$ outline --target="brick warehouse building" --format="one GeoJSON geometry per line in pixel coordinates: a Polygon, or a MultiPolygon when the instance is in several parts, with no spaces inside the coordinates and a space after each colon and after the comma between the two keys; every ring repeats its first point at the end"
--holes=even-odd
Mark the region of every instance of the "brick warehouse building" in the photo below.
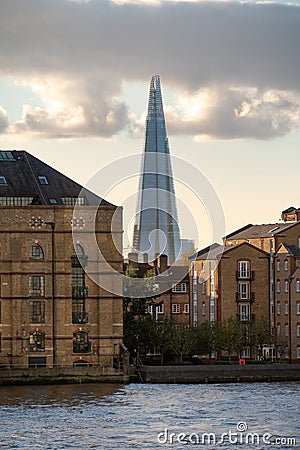
{"type": "MultiPolygon", "coordinates": [[[[213,244],[197,253],[190,265],[190,284],[191,288],[190,301],[192,313],[191,318],[191,324],[197,324],[207,320],[219,322],[230,317],[237,317],[245,326],[252,321],[263,319],[268,320],[274,336],[274,348],[265,348],[266,355],[276,359],[283,359],[292,362],[300,362],[300,224],[298,215],[299,209],[290,208],[282,213],[283,222],[272,224],[254,225],[250,224],[226,236],[223,245],[213,244]]],[[[241,356],[248,358],[255,358],[256,354],[251,354],[251,348],[244,348],[241,356]]]]}
{"type": "Polygon", "coordinates": [[[79,198],[82,187],[25,151],[0,151],[0,287],[0,363],[12,367],[95,365],[110,368],[117,367],[123,330],[122,323],[122,298],[104,290],[86,274],[84,268],[90,264],[95,264],[92,249],[86,249],[80,242],[80,234],[74,249],[72,234],[74,228],[85,230],[90,223],[81,217],[73,217],[74,204],[79,204],[88,212],[91,206],[99,205],[94,226],[96,239],[103,256],[118,272],[122,273],[122,256],[115,247],[111,233],[111,222],[114,214],[114,227],[121,249],[122,229],[122,210],[86,190],[79,198]]]}

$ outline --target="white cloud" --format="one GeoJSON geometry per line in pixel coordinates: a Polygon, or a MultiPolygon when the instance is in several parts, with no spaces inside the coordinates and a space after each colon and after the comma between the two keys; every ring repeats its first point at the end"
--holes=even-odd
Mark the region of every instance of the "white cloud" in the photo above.
{"type": "MultiPolygon", "coordinates": [[[[167,108],[169,132],[199,135],[205,134],[217,138],[251,137],[269,138],[290,132],[299,125],[300,63],[298,45],[300,38],[300,8],[292,5],[239,3],[235,2],[188,2],[164,1],[154,7],[148,1],[120,5],[108,0],[95,1],[63,0],[26,0],[26,8],[22,0],[3,0],[1,4],[0,27],[0,53],[2,74],[29,85],[40,98],[41,105],[24,105],[23,116],[9,128],[12,133],[34,133],[49,136],[95,136],[110,137],[127,128],[132,130],[137,124],[133,123],[133,116],[122,100],[122,83],[140,81],[147,82],[154,73],[160,73],[164,89],[167,85],[178,92],[178,103],[167,108]]],[[[7,131],[7,122],[2,120],[1,132],[7,131]]]]}
{"type": "Polygon", "coordinates": [[[261,139],[266,139],[287,134],[299,127],[300,121],[300,94],[296,95],[292,92],[271,90],[262,91],[255,88],[216,88],[214,89],[203,89],[192,95],[188,94],[179,97],[175,107],[167,108],[166,113],[169,131],[173,134],[190,134],[198,136],[227,139],[253,137],[261,139]]]}

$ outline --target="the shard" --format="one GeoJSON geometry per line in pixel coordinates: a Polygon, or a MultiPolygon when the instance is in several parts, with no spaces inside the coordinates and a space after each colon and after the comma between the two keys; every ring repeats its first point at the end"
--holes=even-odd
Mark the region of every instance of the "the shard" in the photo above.
{"type": "Polygon", "coordinates": [[[145,134],[145,141],[142,162],[135,224],[133,242],[134,251],[141,255],[146,253],[150,262],[160,254],[166,254],[171,264],[178,258],[180,250],[180,236],[172,171],[168,140],[167,136],[160,83],[160,79],[157,74],[151,78],[145,134]]]}

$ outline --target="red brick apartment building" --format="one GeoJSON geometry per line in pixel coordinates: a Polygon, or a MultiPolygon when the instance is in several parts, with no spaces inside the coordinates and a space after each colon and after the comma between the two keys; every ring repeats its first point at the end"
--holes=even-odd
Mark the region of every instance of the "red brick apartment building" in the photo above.
{"type": "MultiPolygon", "coordinates": [[[[262,319],[268,320],[273,331],[275,342],[273,347],[264,349],[265,355],[277,359],[283,359],[293,362],[300,362],[300,209],[290,208],[282,213],[283,222],[274,224],[254,225],[250,224],[226,236],[222,245],[214,244],[198,252],[190,263],[190,303],[191,307],[190,324],[195,325],[208,320],[214,322],[218,322],[230,317],[236,317],[245,324],[262,319]]],[[[245,348],[241,355],[246,358],[256,358],[249,348],[245,348]]]]}

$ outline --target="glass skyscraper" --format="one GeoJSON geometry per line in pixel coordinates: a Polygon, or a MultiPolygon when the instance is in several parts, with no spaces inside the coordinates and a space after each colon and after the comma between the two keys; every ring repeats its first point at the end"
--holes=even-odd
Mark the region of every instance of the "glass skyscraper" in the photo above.
{"type": "Polygon", "coordinates": [[[159,254],[166,254],[170,263],[177,259],[180,251],[180,236],[174,187],[168,140],[167,136],[159,76],[157,75],[152,77],[150,85],[148,108],[146,123],[145,140],[139,187],[137,212],[134,230],[133,247],[140,254],[147,253],[150,262],[159,254]]]}

